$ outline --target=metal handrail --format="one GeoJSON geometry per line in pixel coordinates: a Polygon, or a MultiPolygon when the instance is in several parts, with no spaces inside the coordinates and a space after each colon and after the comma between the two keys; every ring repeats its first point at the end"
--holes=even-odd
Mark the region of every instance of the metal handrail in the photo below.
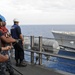
{"type": "Polygon", "coordinates": [[[75,57],[68,56],[55,54],[52,53],[42,52],[31,50],[26,49],[28,50],[25,51],[33,52],[39,54],[48,55],[49,56],[62,58],[71,60],[75,60],[75,57]]]}
{"type": "MultiPolygon", "coordinates": [[[[42,38],[44,39],[48,39],[57,40],[61,40],[59,39],[52,38],[44,37],[42,38]]],[[[62,40],[69,41],[75,41],[75,40],[71,39],[70,40],[66,39],[62,39],[62,40]]],[[[33,38],[38,38],[38,36],[37,36],[33,38]]],[[[26,37],[31,37],[29,36],[23,36],[26,37]]]]}
{"type": "MultiPolygon", "coordinates": [[[[62,64],[70,66],[74,66],[75,68],[75,63],[74,65],[72,64],[67,63],[58,61],[54,59],[48,59],[48,61],[57,62],[58,62],[62,64]]],[[[25,55],[30,56],[32,55],[30,55],[25,53],[25,55]]],[[[42,59],[47,60],[46,58],[42,58],[42,59]]],[[[35,56],[34,56],[35,58],[37,57],[35,56]]],[[[38,57],[38,59],[39,59],[39,58],[38,57]]]]}

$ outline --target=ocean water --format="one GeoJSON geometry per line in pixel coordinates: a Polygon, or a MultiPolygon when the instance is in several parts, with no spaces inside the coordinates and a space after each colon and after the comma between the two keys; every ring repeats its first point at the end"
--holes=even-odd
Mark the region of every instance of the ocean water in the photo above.
{"type": "MultiPolygon", "coordinates": [[[[20,24],[23,35],[30,36],[32,35],[37,36],[49,37],[50,39],[52,37],[53,39],[53,36],[51,32],[52,30],[63,31],[75,31],[75,26],[73,25],[21,25],[20,24]]],[[[7,26],[7,27],[10,31],[10,27],[12,26],[7,26]]]]}
{"type": "MultiPolygon", "coordinates": [[[[33,35],[37,37],[39,36],[48,37],[48,38],[54,38],[51,32],[52,30],[57,30],[57,31],[72,31],[75,32],[75,25],[20,25],[21,26],[22,34],[26,36],[30,36],[33,35]]],[[[45,60],[43,60],[43,63],[46,67],[48,67],[48,68],[54,68],[54,69],[58,69],[58,70],[66,71],[66,72],[69,72],[75,74],[75,61],[71,60],[62,59],[62,58],[51,57],[51,60],[52,60],[54,59],[57,60],[57,62],[52,62],[52,61],[45,61],[45,60]],[[69,65],[69,64],[72,64],[72,65],[69,65]],[[61,62],[63,62],[63,64],[61,62]],[[67,63],[67,64],[64,63],[67,63]],[[67,64],[68,64],[68,65],[67,64]]],[[[74,56],[75,57],[75,53],[72,53],[72,52],[66,52],[66,51],[63,51],[61,49],[58,54],[61,54],[61,55],[74,56]]],[[[7,27],[10,30],[11,26],[7,26],[7,27]]],[[[29,59],[29,57],[26,58],[26,59],[29,59]]]]}

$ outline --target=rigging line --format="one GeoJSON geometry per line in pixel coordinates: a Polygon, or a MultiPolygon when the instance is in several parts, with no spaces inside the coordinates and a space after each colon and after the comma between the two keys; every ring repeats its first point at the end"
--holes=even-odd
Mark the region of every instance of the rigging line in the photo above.
{"type": "Polygon", "coordinates": [[[24,75],[16,69],[14,67],[9,64],[7,65],[9,65],[17,72],[21,75],[24,75]]]}

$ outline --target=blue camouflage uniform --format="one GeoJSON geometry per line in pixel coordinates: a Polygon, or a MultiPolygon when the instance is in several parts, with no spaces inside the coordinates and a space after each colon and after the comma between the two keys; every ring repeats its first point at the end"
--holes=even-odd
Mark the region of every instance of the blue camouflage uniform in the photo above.
{"type": "MultiPolygon", "coordinates": [[[[0,64],[0,75],[5,75],[5,64],[4,66],[5,62],[1,63],[0,64]]],[[[3,35],[1,31],[0,32],[0,37],[3,35]]],[[[0,41],[0,43],[1,43],[1,42],[0,41]]],[[[1,53],[1,52],[0,51],[0,53],[1,53]]]]}

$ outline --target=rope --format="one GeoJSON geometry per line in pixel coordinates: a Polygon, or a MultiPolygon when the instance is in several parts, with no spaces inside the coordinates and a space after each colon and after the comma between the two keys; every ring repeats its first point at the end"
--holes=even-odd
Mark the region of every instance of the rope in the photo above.
{"type": "Polygon", "coordinates": [[[13,65],[8,64],[9,65],[17,72],[21,75],[24,75],[12,66],[13,65]]]}

